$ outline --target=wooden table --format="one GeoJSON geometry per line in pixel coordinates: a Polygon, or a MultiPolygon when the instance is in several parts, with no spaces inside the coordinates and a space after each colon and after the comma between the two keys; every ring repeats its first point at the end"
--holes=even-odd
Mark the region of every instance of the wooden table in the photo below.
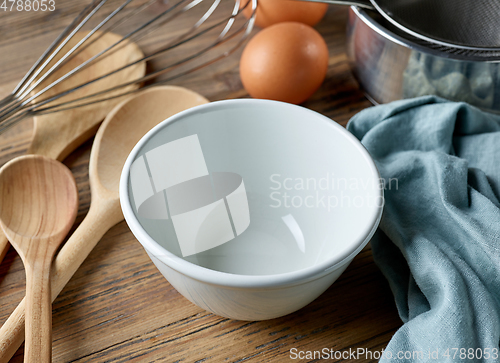
{"type": "MultiPolygon", "coordinates": [[[[376,351],[383,349],[401,324],[387,283],[374,263],[369,245],[359,254],[339,280],[314,302],[294,314],[268,321],[254,322],[236,321],[213,315],[192,304],[175,291],[157,270],[130,231],[124,221],[107,233],[53,304],[53,362],[291,362],[290,349],[296,348],[300,351],[331,349],[338,351],[361,348],[376,351]]],[[[57,11],[53,13],[17,12],[0,12],[0,96],[7,94],[51,41],[83,6],[78,0],[56,0],[57,11]]],[[[316,28],[324,36],[330,51],[328,75],[322,86],[304,106],[322,113],[343,125],[357,112],[371,105],[360,90],[349,69],[345,52],[345,30],[347,8],[330,6],[326,16],[316,28]]],[[[199,92],[211,100],[247,97],[237,74],[241,50],[208,68],[173,82],[199,92]]],[[[24,268],[12,247],[0,267],[0,323],[4,322],[24,295],[24,268]]],[[[80,207],[76,225],[81,222],[89,207],[88,163],[92,139],[70,155],[65,161],[76,177],[80,198],[80,207]]],[[[0,136],[0,165],[24,152],[30,140],[32,126],[29,118],[0,136]]],[[[11,361],[21,363],[23,355],[22,347],[11,361]]],[[[370,361],[366,356],[356,361],[370,361]]]]}

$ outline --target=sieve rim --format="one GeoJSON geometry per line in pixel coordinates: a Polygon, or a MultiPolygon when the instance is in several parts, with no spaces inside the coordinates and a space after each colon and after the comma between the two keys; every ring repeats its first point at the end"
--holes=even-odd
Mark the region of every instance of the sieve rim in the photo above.
{"type": "Polygon", "coordinates": [[[476,52],[500,52],[500,45],[494,46],[481,46],[467,45],[441,39],[427,35],[422,31],[419,32],[418,27],[411,28],[404,24],[404,20],[402,18],[398,20],[398,18],[391,14],[391,9],[386,9],[379,3],[385,0],[370,0],[372,5],[378,13],[384,17],[388,21],[406,34],[429,43],[444,47],[455,49],[459,49],[476,52]]]}
{"type": "MultiPolygon", "coordinates": [[[[354,5],[350,7],[354,14],[368,26],[377,33],[387,39],[397,44],[416,51],[443,58],[453,59],[459,61],[473,61],[495,63],[500,62],[500,47],[493,50],[486,51],[482,51],[476,48],[465,49],[457,47],[448,47],[442,46],[446,49],[437,49],[432,47],[435,43],[425,42],[429,44],[420,44],[425,41],[419,38],[410,39],[394,32],[386,28],[370,15],[365,9],[354,5]],[[473,53],[460,53],[459,50],[470,51],[473,53]]],[[[386,18],[384,15],[376,10],[375,12],[386,18]]]]}

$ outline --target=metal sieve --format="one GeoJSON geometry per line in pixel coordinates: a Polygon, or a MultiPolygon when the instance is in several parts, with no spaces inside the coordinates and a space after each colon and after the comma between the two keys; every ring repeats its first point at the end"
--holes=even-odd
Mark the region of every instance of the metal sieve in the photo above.
{"type": "Polygon", "coordinates": [[[377,11],[391,23],[406,33],[412,36],[435,45],[455,49],[469,50],[475,52],[500,52],[500,1],[496,0],[345,0],[317,0],[320,2],[344,5],[355,5],[360,7],[377,11]]]}

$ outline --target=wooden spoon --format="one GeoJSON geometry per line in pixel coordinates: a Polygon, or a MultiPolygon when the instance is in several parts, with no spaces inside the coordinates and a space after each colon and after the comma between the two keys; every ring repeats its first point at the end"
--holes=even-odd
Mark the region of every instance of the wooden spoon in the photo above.
{"type": "MultiPolygon", "coordinates": [[[[105,233],[113,226],[123,220],[119,199],[119,181],[122,168],[131,150],[144,134],[163,120],[183,110],[208,102],[205,98],[191,91],[178,87],[164,86],[149,89],[142,91],[132,98],[121,103],[108,115],[97,133],[91,152],[89,168],[89,175],[91,191],[91,204],[88,214],[77,229],[61,249],[56,258],[52,268],[52,301],[54,300],[105,233]]],[[[23,341],[24,331],[24,322],[25,300],[23,300],[0,329],[0,362],[6,362],[13,356],[23,341]]]]}
{"type": "Polygon", "coordinates": [[[50,288],[50,276],[51,264],[56,251],[75,221],[78,208],[78,193],[75,181],[69,169],[59,162],[42,156],[27,155],[14,159],[0,169],[0,224],[7,237],[23,260],[26,271],[26,343],[25,362],[42,363],[51,361],[52,331],[51,327],[52,315],[50,288]]]}
{"type": "MultiPolygon", "coordinates": [[[[116,99],[100,103],[70,110],[34,117],[34,132],[32,141],[27,153],[42,155],[61,161],[82,143],[95,134],[100,123],[113,107],[124,99],[116,99]]],[[[127,41],[119,50],[110,53],[108,57],[92,65],[64,81],[43,95],[44,98],[55,94],[101,76],[143,57],[143,54],[136,44],[127,41]]],[[[142,63],[126,69],[75,92],[66,98],[62,98],[61,102],[85,96],[107,88],[140,78],[145,74],[145,64],[142,63]]],[[[106,33],[76,56],[41,84],[45,86],[57,79],[88,59],[93,55],[97,54],[117,42],[122,37],[112,33],[106,33]]],[[[64,54],[89,32],[78,32],[60,52],[60,55],[64,54]]],[[[7,239],[0,232],[0,262],[2,261],[9,247],[7,239]]],[[[87,42],[92,41],[102,34],[97,31],[87,42]]],[[[49,67],[57,61],[57,57],[47,66],[49,67]]],[[[138,87],[134,85],[124,89],[129,90],[138,87]]]]}

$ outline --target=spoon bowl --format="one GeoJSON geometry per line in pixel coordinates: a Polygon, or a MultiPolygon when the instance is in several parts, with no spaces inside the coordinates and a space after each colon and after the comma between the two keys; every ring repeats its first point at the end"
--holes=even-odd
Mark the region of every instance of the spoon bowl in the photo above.
{"type": "Polygon", "coordinates": [[[32,155],[17,158],[6,164],[0,172],[0,196],[2,203],[0,207],[0,223],[5,230],[9,239],[15,242],[18,246],[23,245],[22,252],[28,252],[32,240],[48,240],[53,243],[53,236],[65,235],[73,223],[76,213],[75,207],[78,201],[74,179],[70,171],[59,162],[39,156],[32,155]]]}

